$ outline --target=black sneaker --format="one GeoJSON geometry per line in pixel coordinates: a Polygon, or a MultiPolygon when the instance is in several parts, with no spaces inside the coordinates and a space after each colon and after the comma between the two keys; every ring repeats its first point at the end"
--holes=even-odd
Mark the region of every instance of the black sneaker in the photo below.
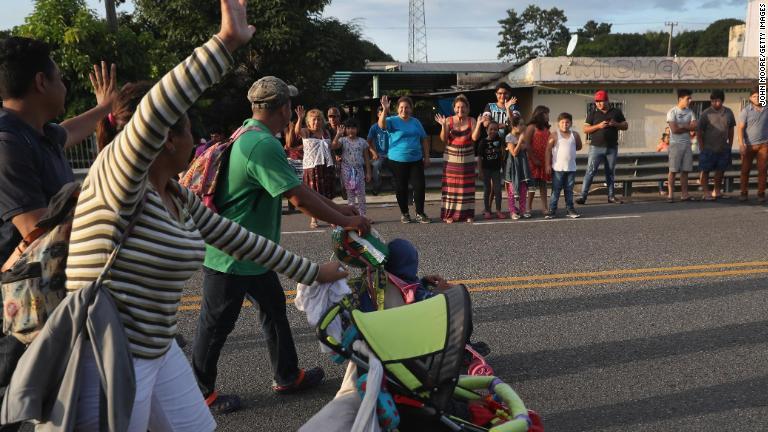
{"type": "Polygon", "coordinates": [[[405,213],[407,214],[402,214],[400,219],[401,223],[406,224],[413,222],[409,214],[405,213]]]}
{"type": "MultiPolygon", "coordinates": [[[[621,204],[625,203],[621,199],[613,197],[609,197],[608,199],[608,203],[617,204],[621,204]]],[[[577,201],[578,203],[578,200],[577,201]]]]}
{"type": "Polygon", "coordinates": [[[306,390],[320,385],[324,381],[325,373],[321,367],[317,367],[310,369],[300,369],[298,378],[292,384],[286,385],[279,385],[274,382],[271,388],[276,393],[281,395],[293,393],[306,390]]]}
{"type": "Polygon", "coordinates": [[[218,394],[215,390],[212,394],[206,397],[205,401],[209,408],[212,414],[217,415],[232,413],[240,409],[242,405],[241,400],[237,395],[218,394]]]}
{"type": "Polygon", "coordinates": [[[416,221],[417,222],[421,224],[429,224],[431,223],[431,219],[425,214],[417,214],[415,219],[416,221]]]}
{"type": "Polygon", "coordinates": [[[580,217],[580,214],[574,209],[572,208],[567,210],[566,215],[569,218],[575,219],[580,217]]]}
{"type": "Polygon", "coordinates": [[[586,201],[586,199],[582,197],[580,197],[575,200],[576,205],[577,204],[580,205],[584,205],[586,201]]]}
{"type": "Polygon", "coordinates": [[[544,218],[548,220],[550,220],[556,218],[556,211],[550,210],[549,212],[545,213],[544,218]]]}

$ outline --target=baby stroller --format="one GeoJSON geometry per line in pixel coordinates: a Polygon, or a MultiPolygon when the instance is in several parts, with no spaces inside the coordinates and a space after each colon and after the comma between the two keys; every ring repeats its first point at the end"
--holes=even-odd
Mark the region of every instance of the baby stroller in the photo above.
{"type": "Polygon", "coordinates": [[[317,327],[318,339],[342,358],[351,360],[358,368],[358,387],[365,391],[365,379],[371,359],[382,364],[384,372],[383,398],[379,397],[377,412],[382,430],[427,430],[507,432],[544,431],[536,414],[527,410],[523,402],[510,386],[493,376],[460,375],[466,342],[471,324],[471,306],[468,292],[463,285],[457,285],[427,300],[396,308],[366,313],[354,308],[352,299],[348,296],[327,311],[317,327]],[[342,340],[338,340],[326,330],[339,317],[344,329],[342,340]]]}
{"type": "MultiPolygon", "coordinates": [[[[418,283],[407,282],[390,272],[386,271],[383,265],[389,252],[378,233],[374,230],[368,236],[362,238],[353,232],[336,229],[332,235],[336,257],[347,264],[364,269],[359,277],[350,277],[348,283],[352,291],[350,303],[353,308],[366,312],[385,309],[390,307],[413,303],[419,301],[420,296],[416,293],[421,288],[418,283]]],[[[491,376],[495,373],[483,354],[467,342],[463,355],[463,364],[466,368],[466,374],[491,376]]],[[[485,354],[489,351],[486,345],[485,354]]],[[[427,287],[430,291],[435,287],[427,287]]]]}

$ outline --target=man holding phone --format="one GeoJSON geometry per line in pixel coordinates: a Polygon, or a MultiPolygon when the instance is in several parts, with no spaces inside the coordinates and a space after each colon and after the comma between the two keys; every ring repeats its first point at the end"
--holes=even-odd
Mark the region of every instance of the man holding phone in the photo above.
{"type": "Polygon", "coordinates": [[[615,169],[618,153],[618,143],[619,131],[628,130],[628,124],[621,110],[609,105],[607,91],[599,90],[594,94],[595,110],[588,114],[583,129],[584,133],[590,135],[591,141],[588,156],[588,165],[583,181],[581,197],[575,200],[578,205],[585,204],[593,179],[602,163],[604,163],[605,179],[608,189],[608,202],[620,204],[624,202],[615,197],[614,178],[615,169]]]}

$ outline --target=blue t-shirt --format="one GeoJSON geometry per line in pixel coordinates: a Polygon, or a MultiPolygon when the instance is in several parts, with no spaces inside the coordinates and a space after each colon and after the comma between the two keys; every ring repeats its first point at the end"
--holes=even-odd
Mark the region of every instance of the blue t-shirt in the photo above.
{"type": "Polygon", "coordinates": [[[383,130],[379,127],[377,123],[374,123],[370,128],[367,137],[368,140],[372,140],[375,144],[377,153],[382,157],[386,157],[387,155],[389,144],[389,136],[388,132],[383,130]]]}
{"type": "Polygon", "coordinates": [[[391,116],[386,118],[387,131],[389,134],[389,142],[388,159],[399,162],[412,162],[421,160],[424,158],[421,142],[427,135],[419,120],[414,117],[410,117],[407,121],[402,120],[399,116],[391,116]]]}

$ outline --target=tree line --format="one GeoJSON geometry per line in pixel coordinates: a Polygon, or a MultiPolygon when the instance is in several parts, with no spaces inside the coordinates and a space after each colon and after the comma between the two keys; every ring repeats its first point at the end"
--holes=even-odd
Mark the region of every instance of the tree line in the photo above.
{"type": "MultiPolygon", "coordinates": [[[[133,0],[134,10],[130,13],[118,13],[116,23],[109,23],[86,5],[85,0],[36,0],[34,9],[23,24],[0,34],[31,37],[45,41],[53,47],[52,56],[59,66],[68,85],[67,116],[82,112],[95,104],[87,74],[94,63],[101,60],[118,64],[119,82],[157,79],[217,31],[220,18],[219,3],[206,0],[133,0]]],[[[235,68],[221,83],[207,92],[190,113],[196,123],[230,128],[250,114],[245,92],[254,80],[266,75],[278,76],[302,89],[301,102],[310,105],[323,105],[330,102],[323,86],[336,70],[362,70],[366,61],[393,61],[391,57],[374,44],[362,38],[360,29],[353,24],[319,15],[331,0],[276,0],[267,2],[251,2],[248,9],[249,21],[256,26],[257,32],[249,46],[235,53],[235,68]]],[[[118,6],[126,0],[110,1],[118,6]]]]}
{"type": "MultiPolygon", "coordinates": [[[[513,9],[507,10],[507,16],[497,22],[501,25],[498,58],[508,61],[521,62],[540,56],[558,56],[565,55],[567,45],[571,35],[565,24],[567,20],[565,12],[559,8],[544,9],[535,5],[530,5],[519,13],[513,9]]],[[[579,35],[579,42],[573,54],[575,56],[618,57],[647,56],[666,56],[669,36],[667,32],[649,31],[645,33],[612,33],[612,24],[591,20],[575,32],[579,35]]],[[[704,30],[686,31],[673,35],[672,46],[672,55],[702,57],[726,57],[728,52],[729,27],[744,23],[736,19],[721,19],[712,23],[704,30]]]]}

